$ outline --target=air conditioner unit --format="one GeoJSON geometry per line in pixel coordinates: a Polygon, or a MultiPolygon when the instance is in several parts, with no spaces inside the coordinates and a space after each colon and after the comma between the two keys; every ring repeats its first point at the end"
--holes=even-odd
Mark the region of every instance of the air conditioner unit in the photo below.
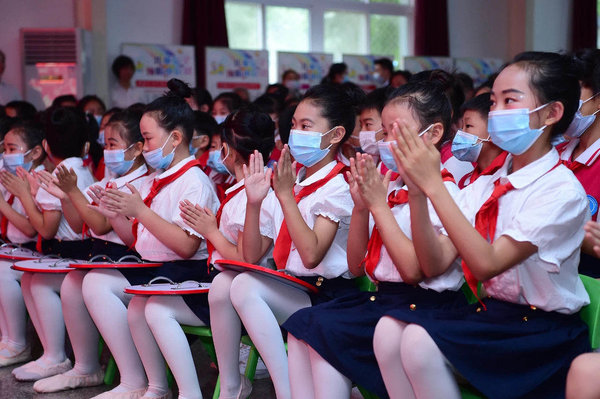
{"type": "Polygon", "coordinates": [[[22,28],[20,32],[23,61],[23,85],[26,100],[30,102],[38,109],[46,109],[58,95],[72,94],[79,98],[91,91],[93,82],[91,75],[91,57],[92,41],[91,32],[80,29],[34,29],[22,28]]]}

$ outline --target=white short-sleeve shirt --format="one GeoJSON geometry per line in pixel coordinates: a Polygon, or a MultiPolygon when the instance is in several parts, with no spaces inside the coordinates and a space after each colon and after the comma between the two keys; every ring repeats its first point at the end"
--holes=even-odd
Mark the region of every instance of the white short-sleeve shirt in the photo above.
{"type": "MultiPolygon", "coordinates": [[[[320,215],[340,224],[331,246],[319,265],[312,269],[305,268],[293,242],[292,242],[290,254],[285,269],[295,276],[322,276],[329,279],[342,276],[349,277],[346,252],[349,225],[353,208],[353,204],[348,185],[340,173],[313,193],[303,198],[298,204],[299,211],[309,228],[313,229],[316,220],[320,215]]],[[[275,238],[279,233],[284,217],[278,200],[273,191],[264,199],[261,216],[272,220],[272,227],[275,232],[275,238]]],[[[304,187],[326,177],[336,165],[337,161],[333,161],[305,180],[306,169],[302,168],[299,172],[294,190],[296,194],[304,187]]]]}
{"type": "MultiPolygon", "coordinates": [[[[184,222],[180,215],[179,202],[186,199],[195,204],[209,208],[212,212],[216,212],[219,206],[218,198],[209,179],[200,167],[192,167],[177,179],[166,186],[155,196],[150,206],[152,210],[165,220],[178,226],[190,234],[203,239],[198,251],[190,259],[206,259],[208,255],[205,241],[201,235],[196,232],[184,222]]],[[[143,259],[154,261],[167,261],[184,260],[180,256],[167,247],[140,223],[137,229],[137,240],[135,248],[143,259]]],[[[154,175],[153,178],[142,179],[139,191],[143,200],[148,195],[155,179],[165,178],[175,173],[189,162],[194,161],[194,157],[190,156],[162,173],[154,175]]]]}
{"type": "MultiPolygon", "coordinates": [[[[130,193],[130,191],[125,184],[129,183],[139,190],[142,183],[143,179],[148,177],[148,170],[145,164],[142,165],[130,173],[117,178],[106,177],[99,182],[93,184],[87,187],[83,192],[84,195],[91,204],[92,200],[87,193],[91,186],[98,186],[104,189],[111,183],[115,183],[113,187],[123,192],[130,193]]],[[[124,245],[123,241],[120,238],[117,233],[112,230],[103,235],[96,235],[90,228],[89,233],[92,237],[118,244],[124,245]]]]}
{"type": "MultiPolygon", "coordinates": [[[[81,232],[74,232],[69,225],[62,212],[62,207],[60,199],[54,196],[41,187],[40,187],[35,198],[39,208],[43,211],[61,211],[61,217],[58,229],[55,238],[59,240],[72,241],[77,241],[82,239],[81,232]]],[[[77,187],[82,191],[94,182],[94,178],[89,169],[83,165],[83,160],[78,157],[73,157],[63,160],[58,166],[63,165],[68,169],[72,168],[77,176],[77,187]]],[[[53,173],[56,174],[56,169],[53,173]]]]}
{"type": "MultiPolygon", "coordinates": [[[[450,266],[446,272],[438,276],[427,279],[419,283],[422,288],[434,290],[440,292],[447,290],[459,290],[464,281],[460,260],[458,257],[450,266]]],[[[382,246],[380,259],[374,271],[374,276],[377,281],[394,282],[401,282],[403,281],[399,272],[393,262],[385,246],[382,246]]],[[[400,228],[410,241],[412,239],[412,235],[410,213],[410,207],[408,203],[395,205],[391,210],[400,228]]],[[[428,207],[431,222],[436,232],[440,234],[446,234],[441,222],[438,217],[430,201],[428,199],[428,207]]],[[[402,186],[401,178],[391,182],[388,190],[388,194],[400,190],[407,190],[406,186],[402,186]]],[[[453,182],[444,182],[444,184],[452,196],[456,197],[459,191],[458,186],[453,182]]],[[[371,233],[374,225],[374,221],[372,216],[370,216],[369,228],[371,233]]]]}
{"type": "Polygon", "coordinates": [[[557,165],[560,157],[553,147],[549,152],[539,159],[513,173],[508,174],[512,161],[512,155],[508,156],[504,165],[492,176],[482,176],[461,191],[458,203],[469,221],[474,225],[476,213],[491,195],[497,178],[503,184],[509,181],[515,188],[500,198],[495,240],[504,235],[521,242],[530,242],[538,248],[537,252],[519,264],[483,283],[488,294],[495,298],[513,303],[535,306],[543,310],[569,314],[574,313],[589,303],[589,297],[578,275],[580,249],[584,236],[583,226],[590,218],[588,203],[584,189],[570,170],[563,165],[557,165]]]}
{"type": "MultiPolygon", "coordinates": [[[[239,235],[244,229],[247,199],[246,192],[243,188],[225,204],[223,208],[219,225],[219,230],[230,243],[237,245],[239,235]]],[[[260,218],[260,234],[267,237],[274,238],[274,234],[271,223],[265,218],[260,218]]],[[[272,246],[257,264],[263,266],[267,266],[267,259],[272,257],[272,246]]],[[[244,185],[244,179],[232,186],[224,193],[227,195],[244,185]]],[[[216,248],[210,261],[213,262],[223,258],[216,248]]],[[[263,201],[263,207],[266,205],[263,201]]]]}

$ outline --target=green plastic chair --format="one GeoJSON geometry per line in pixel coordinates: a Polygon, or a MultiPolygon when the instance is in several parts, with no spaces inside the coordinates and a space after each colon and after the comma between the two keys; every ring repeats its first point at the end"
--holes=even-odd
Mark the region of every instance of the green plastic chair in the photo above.
{"type": "MultiPolygon", "coordinates": [[[[212,332],[209,327],[205,326],[198,326],[198,327],[186,325],[180,325],[185,333],[191,335],[198,337],[214,364],[217,365],[217,361],[212,332]]],[[[213,395],[213,399],[218,399],[220,392],[220,377],[218,377],[216,382],[215,389],[213,395]]],[[[170,386],[174,380],[172,373],[168,369],[168,375],[170,386]]]]}

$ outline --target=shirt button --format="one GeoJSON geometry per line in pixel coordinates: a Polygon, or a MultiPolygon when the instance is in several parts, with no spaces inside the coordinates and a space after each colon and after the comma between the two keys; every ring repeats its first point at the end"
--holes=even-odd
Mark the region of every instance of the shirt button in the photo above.
{"type": "Polygon", "coordinates": [[[531,307],[530,305],[531,310],[536,310],[537,309],[536,306],[531,305],[531,307]]]}
{"type": "Polygon", "coordinates": [[[476,312],[479,312],[477,313],[481,312],[481,307],[478,307],[476,310],[476,312]]]}
{"type": "Polygon", "coordinates": [[[527,316],[525,316],[521,319],[525,322],[529,321],[528,320],[527,316]]]}
{"type": "Polygon", "coordinates": [[[369,301],[375,301],[376,299],[376,297],[375,296],[371,296],[369,299],[371,300],[369,301]]]}
{"type": "Polygon", "coordinates": [[[412,311],[416,310],[416,304],[410,304],[409,309],[410,307],[411,312],[412,311]]]}

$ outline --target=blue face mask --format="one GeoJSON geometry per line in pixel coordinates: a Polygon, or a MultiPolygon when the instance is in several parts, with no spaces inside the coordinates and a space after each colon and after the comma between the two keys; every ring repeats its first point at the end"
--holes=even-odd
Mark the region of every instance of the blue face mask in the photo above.
{"type": "Polygon", "coordinates": [[[190,155],[195,156],[199,150],[199,148],[197,147],[193,147],[191,142],[190,141],[189,148],[190,155]]]}
{"type": "Polygon", "coordinates": [[[3,158],[4,162],[4,168],[10,172],[10,173],[15,174],[18,167],[21,167],[28,171],[32,168],[32,161],[26,162],[24,160],[25,155],[29,154],[31,151],[30,149],[28,152],[22,153],[4,154],[3,158]]]}
{"type": "Polygon", "coordinates": [[[307,131],[291,129],[288,144],[291,154],[297,162],[307,167],[311,167],[323,159],[329,152],[331,144],[326,149],[321,149],[321,138],[334,130],[337,126],[324,133],[312,131],[307,131]]]}
{"type": "MultiPolygon", "coordinates": [[[[579,138],[594,122],[596,118],[596,114],[600,111],[598,109],[590,115],[582,115],[581,111],[581,107],[587,102],[591,100],[596,97],[599,93],[598,93],[584,101],[579,100],[579,106],[577,110],[571,123],[565,132],[564,135],[571,138],[579,138]]],[[[563,141],[567,141],[564,138],[563,141]]],[[[556,140],[556,138],[552,140],[556,140]]]]}
{"type": "Polygon", "coordinates": [[[125,174],[130,170],[134,163],[135,158],[130,160],[125,160],[125,152],[130,149],[134,145],[132,144],[126,149],[104,150],[104,161],[107,168],[118,176],[121,176],[125,174]]]}
{"type": "Polygon", "coordinates": [[[165,142],[161,147],[151,151],[143,152],[143,155],[148,165],[154,169],[165,169],[172,163],[174,155],[175,147],[168,155],[163,155],[163,150],[170,138],[172,133],[171,133],[165,142]]]}
{"type": "Polygon", "coordinates": [[[216,150],[210,151],[208,160],[207,165],[212,169],[219,173],[224,174],[231,174],[223,162],[229,155],[229,148],[227,154],[224,159],[221,156],[221,150],[216,150]]]}
{"type": "Polygon", "coordinates": [[[492,142],[504,150],[515,155],[520,155],[527,151],[540,136],[545,128],[545,125],[538,129],[532,129],[529,127],[530,123],[530,114],[545,107],[550,103],[547,103],[530,111],[529,109],[525,108],[494,111],[489,112],[488,117],[488,130],[492,142]]]}
{"type": "MultiPolygon", "coordinates": [[[[386,142],[382,141],[377,142],[379,150],[380,159],[388,169],[394,172],[398,173],[398,167],[395,161],[393,156],[391,147],[392,143],[396,145],[396,141],[388,141],[386,142]]],[[[420,137],[430,130],[433,125],[432,124],[418,134],[418,137],[420,137]]]]}
{"type": "Polygon", "coordinates": [[[97,141],[100,145],[105,146],[105,132],[104,130],[100,130],[99,132],[99,136],[97,140],[97,141]]]}
{"type": "Polygon", "coordinates": [[[483,147],[483,142],[489,141],[489,139],[481,139],[477,136],[460,130],[458,130],[452,142],[451,150],[453,155],[459,160],[467,162],[476,162],[483,147]]]}

